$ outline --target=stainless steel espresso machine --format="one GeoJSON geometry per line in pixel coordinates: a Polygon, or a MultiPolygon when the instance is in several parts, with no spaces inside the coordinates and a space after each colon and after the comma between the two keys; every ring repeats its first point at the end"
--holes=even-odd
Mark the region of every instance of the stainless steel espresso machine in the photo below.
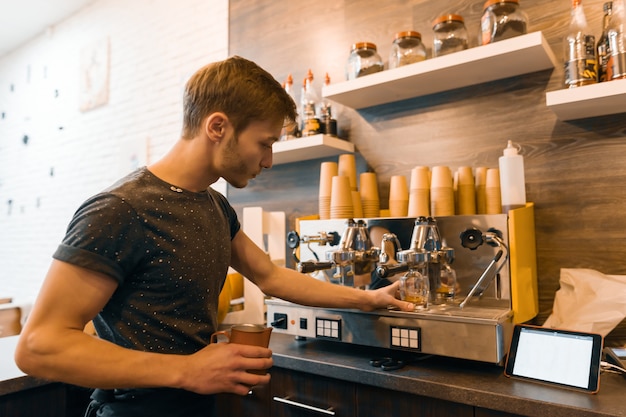
{"type": "Polygon", "coordinates": [[[494,215],[462,215],[431,218],[387,218],[299,221],[299,231],[288,234],[288,245],[293,248],[298,270],[334,284],[374,289],[399,279],[402,298],[414,302],[417,308],[412,312],[400,311],[392,307],[372,312],[346,309],[328,309],[303,306],[273,298],[266,299],[267,319],[276,332],[291,334],[298,338],[313,338],[427,354],[432,354],[502,364],[505,357],[514,323],[529,321],[538,313],[533,205],[529,203],[525,207],[494,215]]]}

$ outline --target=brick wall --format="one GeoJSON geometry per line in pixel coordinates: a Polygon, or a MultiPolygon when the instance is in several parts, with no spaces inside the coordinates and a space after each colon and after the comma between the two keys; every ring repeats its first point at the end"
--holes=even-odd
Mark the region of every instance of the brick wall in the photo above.
{"type": "Polygon", "coordinates": [[[228,53],[228,0],[135,0],[131,2],[120,0],[97,0],[86,8],[0,59],[0,296],[12,296],[18,301],[28,302],[36,296],[55,250],[74,211],[84,199],[133,169],[164,154],[179,136],[183,86],[189,76],[199,67],[209,62],[225,58],[228,53]],[[107,104],[85,111],[80,110],[81,85],[86,79],[81,68],[81,53],[100,50],[94,45],[100,42],[108,43],[109,83],[107,104]]]}

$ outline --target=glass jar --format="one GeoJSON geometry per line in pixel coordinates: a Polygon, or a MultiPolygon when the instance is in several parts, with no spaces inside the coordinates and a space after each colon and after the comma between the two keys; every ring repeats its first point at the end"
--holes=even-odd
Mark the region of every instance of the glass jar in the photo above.
{"type": "Polygon", "coordinates": [[[411,268],[405,275],[400,278],[399,287],[401,300],[413,303],[415,310],[424,310],[428,309],[430,296],[429,281],[428,276],[421,273],[416,268],[411,268]]]}
{"type": "Polygon", "coordinates": [[[468,33],[462,16],[454,14],[448,14],[438,17],[433,23],[434,38],[433,41],[433,57],[442,56],[451,53],[463,50],[468,49],[469,45],[468,38],[468,33]]]}
{"type": "Polygon", "coordinates": [[[346,79],[351,80],[370,74],[383,71],[384,67],[383,61],[377,51],[377,48],[375,44],[370,42],[358,42],[353,45],[346,66],[346,79]]]}
{"type": "Polygon", "coordinates": [[[405,31],[396,33],[391,49],[389,59],[389,69],[422,61],[426,59],[426,50],[422,42],[421,35],[419,32],[413,31],[405,31]]]}
{"type": "Polygon", "coordinates": [[[481,44],[484,45],[506,39],[525,34],[527,33],[528,17],[525,12],[521,9],[518,0],[487,0],[483,7],[483,14],[481,18],[481,44]]]}

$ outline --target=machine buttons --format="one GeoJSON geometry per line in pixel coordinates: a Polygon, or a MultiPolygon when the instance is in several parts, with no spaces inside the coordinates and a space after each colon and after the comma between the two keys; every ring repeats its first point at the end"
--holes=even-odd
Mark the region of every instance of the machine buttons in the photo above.
{"type": "Polygon", "coordinates": [[[340,320],[332,319],[326,319],[316,318],[316,337],[318,337],[337,340],[341,341],[341,325],[340,320]]]}
{"type": "Polygon", "coordinates": [[[306,330],[308,327],[308,322],[307,318],[300,318],[300,322],[299,323],[300,329],[306,330]]]}
{"type": "Polygon", "coordinates": [[[390,347],[395,347],[407,349],[421,350],[421,339],[420,341],[421,333],[421,328],[406,328],[391,326],[390,343],[390,347]]]}

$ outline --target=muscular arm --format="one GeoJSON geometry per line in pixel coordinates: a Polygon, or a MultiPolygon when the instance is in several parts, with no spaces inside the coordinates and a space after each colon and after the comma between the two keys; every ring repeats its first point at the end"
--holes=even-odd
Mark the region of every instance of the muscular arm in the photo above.
{"type": "Polygon", "coordinates": [[[355,308],[368,311],[393,305],[405,311],[412,311],[415,305],[394,298],[398,283],[373,291],[365,291],[349,287],[324,282],[290,269],[276,266],[262,250],[247,237],[243,231],[239,231],[233,240],[232,266],[252,281],[266,294],[303,305],[308,305],[322,307],[355,308]]]}
{"type": "Polygon", "coordinates": [[[55,260],[52,264],[39,295],[20,337],[15,355],[16,363],[25,372],[42,378],[95,388],[166,387],[181,388],[200,393],[211,393],[225,391],[246,394],[250,386],[269,382],[269,376],[247,373],[245,369],[265,369],[271,366],[271,351],[263,348],[222,343],[211,345],[192,355],[175,355],[144,352],[126,349],[83,332],[84,326],[102,309],[117,287],[117,282],[106,275],[55,260]]]}

